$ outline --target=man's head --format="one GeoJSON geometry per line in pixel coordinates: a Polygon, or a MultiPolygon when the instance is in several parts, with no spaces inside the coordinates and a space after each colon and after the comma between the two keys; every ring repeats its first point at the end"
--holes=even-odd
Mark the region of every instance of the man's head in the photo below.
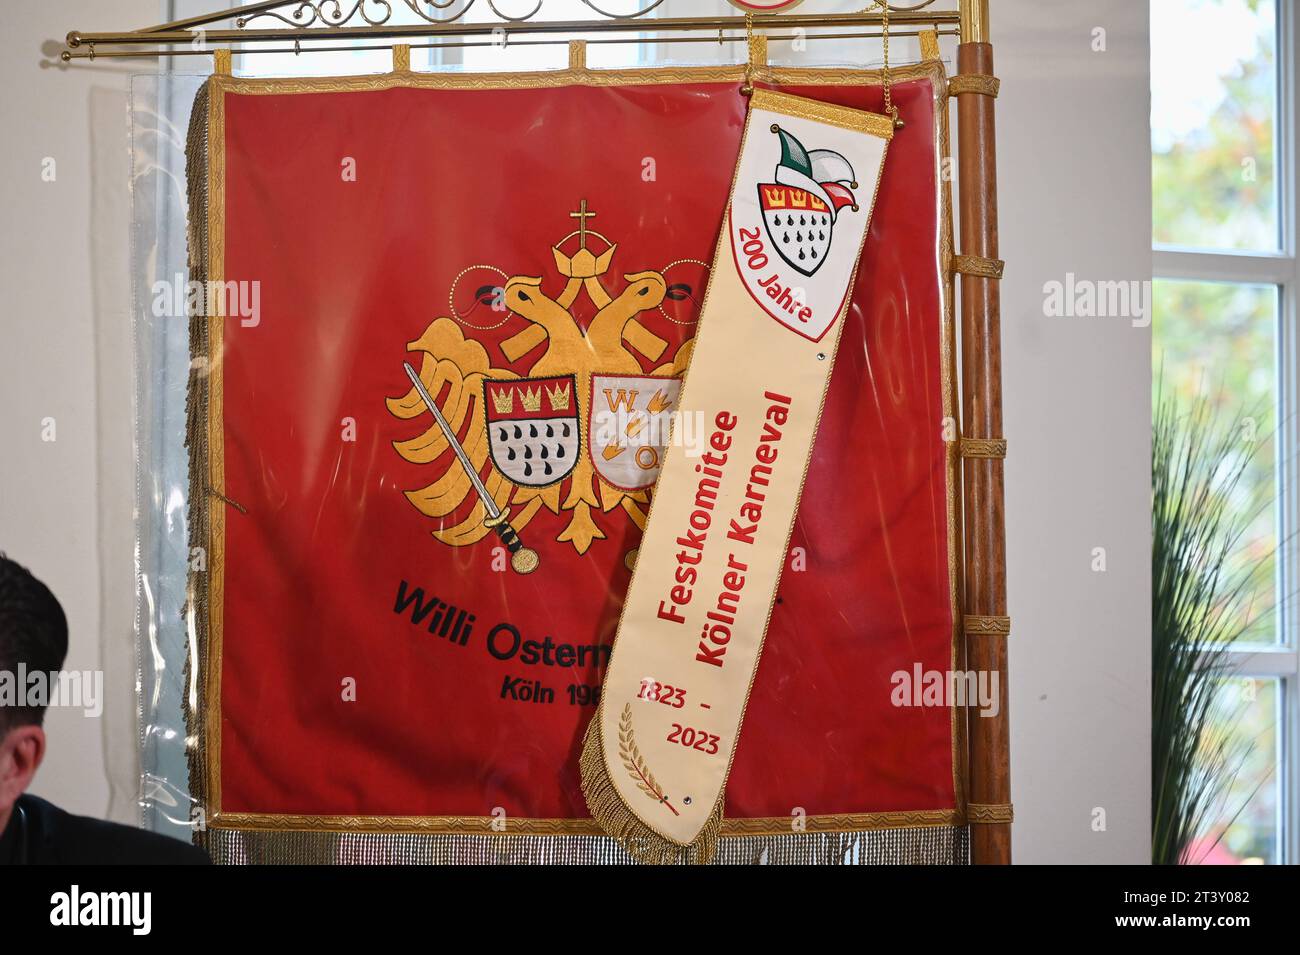
{"type": "MultiPolygon", "coordinates": [[[[48,588],[21,566],[0,553],[0,674],[5,674],[19,695],[23,688],[17,684],[20,663],[28,672],[61,670],[67,652],[68,634],[66,619],[60,604],[48,588]]],[[[14,802],[26,790],[45,753],[45,736],[41,727],[45,707],[11,705],[7,699],[0,698],[0,832],[7,826],[14,802]]],[[[21,695],[14,703],[25,702],[21,695]]]]}

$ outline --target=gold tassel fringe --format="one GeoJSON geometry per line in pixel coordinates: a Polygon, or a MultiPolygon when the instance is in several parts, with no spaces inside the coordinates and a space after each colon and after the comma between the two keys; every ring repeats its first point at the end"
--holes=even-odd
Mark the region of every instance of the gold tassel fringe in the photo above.
{"type": "MultiPolygon", "coordinates": [[[[208,364],[210,360],[207,321],[203,315],[190,315],[189,326],[191,363],[186,400],[186,446],[189,456],[189,478],[187,504],[190,554],[197,547],[210,554],[208,480],[208,364]]],[[[195,639],[185,662],[184,683],[195,691],[185,696],[184,711],[188,738],[187,749],[190,794],[193,804],[207,810],[208,788],[202,745],[206,731],[206,715],[203,708],[208,674],[208,574],[192,568],[188,574],[186,614],[192,619],[195,639]]],[[[210,82],[205,82],[198,92],[191,113],[186,142],[187,199],[188,203],[187,241],[188,278],[206,288],[209,238],[208,223],[208,133],[210,82]]],[[[196,827],[193,841],[208,849],[208,833],[196,827]]]]}
{"type": "Polygon", "coordinates": [[[690,846],[683,846],[662,836],[649,827],[630,810],[609,777],[604,757],[604,745],[600,728],[601,716],[599,710],[588,724],[580,758],[581,787],[590,813],[606,832],[636,860],[648,864],[709,864],[717,852],[723,816],[723,794],[720,794],[707,823],[690,846]]]}

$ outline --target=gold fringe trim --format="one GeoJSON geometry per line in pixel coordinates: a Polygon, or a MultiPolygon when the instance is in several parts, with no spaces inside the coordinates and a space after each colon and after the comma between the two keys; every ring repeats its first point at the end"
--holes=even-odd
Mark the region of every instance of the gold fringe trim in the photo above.
{"type": "MultiPolygon", "coordinates": [[[[208,325],[203,315],[189,316],[189,335],[191,362],[186,399],[186,429],[185,444],[189,458],[187,509],[190,552],[199,547],[210,555],[209,513],[208,408],[208,325]]],[[[209,589],[207,573],[192,569],[188,575],[185,613],[194,632],[194,642],[185,660],[183,681],[195,691],[185,695],[184,714],[187,732],[187,756],[190,794],[193,804],[209,809],[210,785],[206,772],[204,746],[207,716],[204,705],[210,660],[208,654],[209,589]]],[[[187,200],[188,208],[187,237],[188,279],[206,285],[208,274],[208,182],[209,176],[208,129],[211,81],[202,84],[192,108],[186,143],[187,200]]],[[[229,67],[229,51],[217,50],[217,70],[229,67]]],[[[205,833],[196,829],[195,842],[205,846],[205,833]]]]}
{"type": "MultiPolygon", "coordinates": [[[[716,856],[722,825],[723,793],[719,797],[706,824],[690,845],[684,846],[661,835],[645,823],[628,807],[608,774],[600,725],[602,713],[599,709],[588,724],[579,763],[582,791],[591,815],[612,838],[631,856],[639,862],[658,865],[679,863],[707,864],[716,856]]],[[[619,750],[632,774],[648,780],[650,787],[654,786],[653,777],[638,775],[634,740],[624,740],[619,750]]],[[[654,795],[646,790],[651,799],[654,795]]]]}

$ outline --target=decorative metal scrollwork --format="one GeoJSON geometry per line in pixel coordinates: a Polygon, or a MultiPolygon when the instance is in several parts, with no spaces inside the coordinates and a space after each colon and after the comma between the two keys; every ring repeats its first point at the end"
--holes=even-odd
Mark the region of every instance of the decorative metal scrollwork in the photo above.
{"type": "Polygon", "coordinates": [[[632,13],[620,14],[607,11],[598,6],[590,0],[581,0],[585,5],[594,11],[606,17],[613,19],[633,19],[646,15],[663,4],[664,0],[654,0],[647,6],[632,13]]]}
{"type": "Polygon", "coordinates": [[[296,28],[307,28],[318,23],[323,26],[343,26],[358,16],[373,27],[386,23],[392,14],[392,8],[388,0],[356,0],[351,9],[344,13],[343,0],[292,0],[284,6],[293,6],[294,10],[283,13],[272,10],[264,10],[245,17],[237,17],[235,22],[240,29],[255,21],[264,18],[271,18],[296,28]],[[371,14],[370,6],[378,8],[371,14]]]}
{"type": "MultiPolygon", "coordinates": [[[[241,28],[262,19],[273,19],[296,29],[304,29],[315,26],[330,27],[344,26],[353,21],[362,21],[372,26],[385,25],[393,16],[393,0],[355,0],[349,8],[344,0],[286,0],[283,10],[268,9],[237,18],[235,22],[241,28]]],[[[477,0],[399,0],[422,21],[432,24],[446,24],[462,19],[474,6],[477,0]]],[[[638,9],[624,14],[605,9],[592,0],[581,0],[584,5],[604,17],[615,20],[633,20],[647,15],[662,5],[665,0],[650,0],[638,9]]],[[[522,22],[532,19],[542,10],[545,0],[534,0],[532,8],[522,13],[514,14],[498,5],[502,0],[483,0],[496,17],[505,22],[522,22]]],[[[921,6],[929,5],[936,0],[922,0],[921,6]]]]}

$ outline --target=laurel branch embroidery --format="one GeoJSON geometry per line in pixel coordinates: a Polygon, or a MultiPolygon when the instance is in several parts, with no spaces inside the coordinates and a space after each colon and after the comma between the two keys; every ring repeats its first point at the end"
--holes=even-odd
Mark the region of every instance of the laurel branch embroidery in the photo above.
{"type": "Polygon", "coordinates": [[[638,788],[648,796],[666,807],[675,815],[681,815],[665,795],[649,770],[636,744],[632,727],[632,713],[631,704],[627,703],[620,718],[619,729],[619,755],[630,776],[635,780],[638,788]]]}

